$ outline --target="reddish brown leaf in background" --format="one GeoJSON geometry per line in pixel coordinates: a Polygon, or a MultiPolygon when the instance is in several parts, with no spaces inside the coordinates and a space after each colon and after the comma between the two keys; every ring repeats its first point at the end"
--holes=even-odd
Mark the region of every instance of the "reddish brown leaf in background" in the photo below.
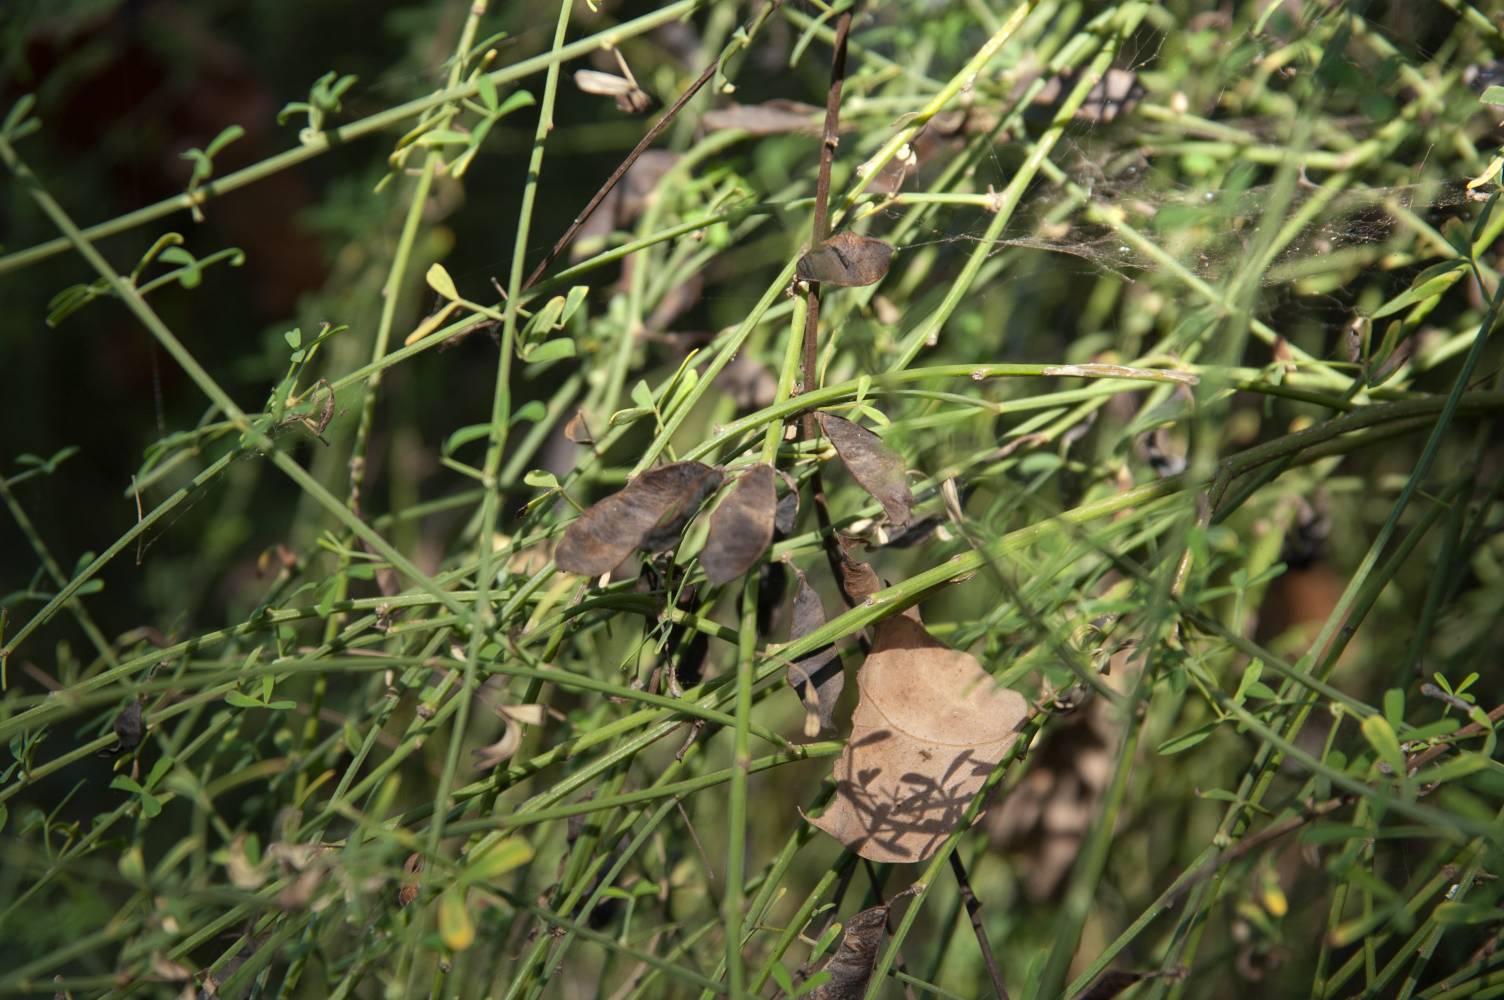
{"type": "Polygon", "coordinates": [[[876,960],[885,929],[889,906],[884,904],[858,912],[843,923],[841,944],[821,970],[830,974],[830,979],[807,994],[810,1000],[860,1000],[865,994],[876,960]]]}
{"type": "Polygon", "coordinates": [[[722,472],[705,464],[691,461],[671,464],[641,474],[622,490],[599,501],[568,526],[554,556],[559,569],[586,576],[598,576],[612,570],[636,548],[657,552],[673,545],[706,496],[721,484],[722,472]]]}
{"type": "MultiPolygon", "coordinates": [[[[805,736],[812,739],[823,730],[832,730],[832,714],[845,682],[841,661],[835,649],[827,647],[790,665],[787,672],[788,683],[799,693],[806,709],[805,736]]],[[[797,579],[789,637],[791,642],[801,638],[824,625],[827,619],[818,594],[809,585],[804,573],[796,569],[797,579]]]]}
{"type": "Polygon", "coordinates": [[[907,483],[905,464],[900,456],[885,445],[877,435],[856,424],[830,413],[820,412],[817,417],[823,431],[832,442],[841,460],[859,484],[881,504],[889,522],[895,531],[902,531],[909,522],[914,501],[907,483]]]}
{"type": "Polygon", "coordinates": [[[987,777],[1017,738],[1017,728],[1027,715],[1027,703],[1018,692],[997,686],[972,655],[941,645],[917,622],[900,614],[877,624],[872,650],[857,676],[861,696],[853,716],[851,738],[835,762],[836,798],[824,814],[809,821],[864,858],[884,862],[918,862],[929,858],[955,827],[987,777]]]}
{"type": "Polygon", "coordinates": [[[807,253],[798,262],[796,275],[801,280],[845,287],[872,285],[881,280],[889,270],[893,247],[884,241],[847,232],[832,237],[807,253]]]}
{"type": "Polygon", "coordinates": [[[708,131],[735,129],[745,131],[754,137],[789,133],[820,134],[820,125],[817,116],[820,109],[814,106],[790,100],[775,99],[755,105],[735,104],[708,112],[702,116],[701,122],[708,131]]]}
{"type": "Polygon", "coordinates": [[[750,467],[741,477],[734,488],[716,507],[711,516],[707,538],[700,560],[709,582],[718,585],[740,577],[750,570],[766,550],[772,539],[776,509],[774,471],[770,465],[760,463],[750,467]]]}

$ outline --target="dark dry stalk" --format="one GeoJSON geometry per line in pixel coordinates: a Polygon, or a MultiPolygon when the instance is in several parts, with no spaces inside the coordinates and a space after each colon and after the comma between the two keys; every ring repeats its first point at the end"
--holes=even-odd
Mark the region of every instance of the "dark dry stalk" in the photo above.
{"type": "MultiPolygon", "coordinates": [[[[815,201],[811,246],[812,250],[829,236],[830,223],[829,216],[830,184],[834,152],[839,140],[840,99],[844,80],[848,38],[852,17],[849,9],[840,15],[837,22],[832,59],[830,84],[828,88],[815,201]]],[[[811,475],[812,498],[820,534],[829,566],[842,595],[850,607],[856,605],[843,582],[842,559],[829,514],[820,470],[817,463],[811,475]]],[[[807,391],[818,386],[818,335],[821,301],[819,283],[811,283],[808,288],[802,350],[802,382],[798,391],[807,391]]],[[[818,436],[819,430],[814,411],[806,411],[802,421],[802,437],[813,442],[818,436]]]]}
{"type": "Polygon", "coordinates": [[[975,895],[969,881],[965,867],[960,857],[959,851],[952,851],[949,857],[950,866],[957,881],[960,894],[965,906],[984,961],[989,973],[997,1000],[1010,1000],[993,952],[980,918],[981,904],[975,895]]]}
{"type": "MultiPolygon", "coordinates": [[[[640,157],[674,120],[680,112],[709,81],[721,63],[721,55],[711,59],[699,76],[665,111],[603,184],[568,228],[522,284],[524,291],[534,285],[574,238],[593,213],[640,157]]],[[[783,0],[770,0],[769,14],[776,11],[783,0]]]]}

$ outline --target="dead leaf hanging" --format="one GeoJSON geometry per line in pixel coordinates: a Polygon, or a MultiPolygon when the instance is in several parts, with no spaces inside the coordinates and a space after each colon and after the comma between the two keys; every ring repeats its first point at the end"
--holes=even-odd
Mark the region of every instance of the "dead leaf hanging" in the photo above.
{"type": "Polygon", "coordinates": [[[583,92],[594,95],[613,97],[618,108],[625,113],[635,115],[645,113],[652,105],[652,98],[636,84],[636,80],[609,73],[592,70],[578,70],[574,75],[575,84],[583,92]]]}
{"type": "Polygon", "coordinates": [[[772,539],[776,509],[774,471],[770,465],[760,463],[750,467],[741,477],[734,488],[716,507],[711,515],[706,543],[699,559],[709,581],[716,586],[736,579],[751,569],[766,550],[772,539]]]}
{"type": "Polygon", "coordinates": [[[555,552],[556,565],[563,571],[594,577],[610,571],[635,549],[658,552],[675,544],[686,522],[693,516],[705,498],[719,486],[723,477],[719,469],[688,460],[642,473],[622,490],[599,501],[569,525],[555,552]]]}
{"type": "Polygon", "coordinates": [[[860,694],[850,740],[835,762],[836,797],[824,815],[809,821],[864,858],[882,862],[918,862],[929,858],[960,821],[971,800],[1017,738],[1017,728],[1027,715],[1027,704],[1018,692],[997,686],[972,655],[941,645],[916,620],[896,615],[877,624],[873,647],[858,675],[860,694]]]}
{"type": "Polygon", "coordinates": [[[823,432],[832,442],[841,460],[859,484],[881,504],[892,528],[900,533],[909,522],[914,501],[907,483],[906,469],[902,458],[882,442],[881,438],[867,429],[833,414],[822,412],[816,415],[823,432]]]}
{"type": "Polygon", "coordinates": [[[885,241],[848,232],[844,232],[830,238],[808,252],[798,262],[796,274],[800,280],[845,287],[863,286],[877,283],[887,274],[894,248],[885,241]]]}
{"type": "MultiPolygon", "coordinates": [[[[804,733],[807,738],[813,738],[823,730],[832,730],[832,714],[844,686],[845,677],[841,662],[835,648],[827,647],[790,665],[787,672],[788,683],[799,693],[806,710],[804,733]]],[[[789,638],[790,642],[802,638],[825,624],[827,619],[818,594],[809,585],[803,572],[796,570],[797,580],[789,638]]]]}
{"type": "Polygon", "coordinates": [[[856,913],[843,923],[841,944],[821,970],[830,974],[830,979],[808,993],[809,1000],[860,1000],[865,994],[877,957],[886,926],[889,904],[882,904],[856,913]]]}

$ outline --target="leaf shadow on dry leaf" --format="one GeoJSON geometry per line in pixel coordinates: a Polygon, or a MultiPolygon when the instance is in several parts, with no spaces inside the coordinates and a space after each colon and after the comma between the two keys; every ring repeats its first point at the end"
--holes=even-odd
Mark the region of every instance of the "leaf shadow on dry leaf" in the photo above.
{"type": "Polygon", "coordinates": [[[594,504],[568,526],[554,553],[558,569],[592,578],[611,571],[636,548],[655,553],[674,546],[687,522],[722,481],[722,471],[698,462],[689,461],[675,463],[642,473],[623,489],[594,504]]]}
{"type": "Polygon", "coordinates": [[[833,764],[836,796],[824,814],[809,821],[863,858],[883,862],[918,862],[930,857],[960,821],[969,804],[1018,737],[1018,728],[1027,715],[1027,703],[1018,692],[997,686],[973,656],[938,643],[915,619],[899,615],[884,620],[876,626],[873,647],[858,675],[859,701],[853,716],[851,739],[833,764]]]}

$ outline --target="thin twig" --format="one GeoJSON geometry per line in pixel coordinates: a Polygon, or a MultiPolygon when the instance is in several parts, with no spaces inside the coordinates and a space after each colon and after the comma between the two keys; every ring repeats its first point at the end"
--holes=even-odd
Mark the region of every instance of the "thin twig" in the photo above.
{"type": "Polygon", "coordinates": [[[965,867],[958,851],[952,851],[949,857],[950,866],[955,877],[983,958],[990,976],[995,994],[998,1000],[1010,1000],[1010,999],[980,917],[981,904],[975,895],[969,881],[965,867]]]}
{"type": "MultiPolygon", "coordinates": [[[[700,74],[663,113],[607,179],[564,233],[539,263],[522,285],[523,291],[534,285],[575,237],[594,212],[641,156],[675,119],[680,112],[710,80],[720,65],[723,55],[718,55],[708,63],[700,74]]],[[[783,0],[769,0],[769,6],[761,17],[770,16],[781,4],[783,0]]]]}
{"type": "MultiPolygon", "coordinates": [[[[812,250],[828,237],[830,227],[829,210],[831,173],[835,149],[839,141],[840,100],[845,74],[847,44],[852,17],[849,9],[840,15],[837,21],[817,180],[811,243],[812,250]]],[[[811,475],[812,498],[820,534],[831,572],[849,606],[855,603],[843,584],[842,560],[829,513],[820,470],[817,463],[811,475]]],[[[820,284],[811,282],[808,288],[802,350],[802,383],[796,390],[802,393],[818,387],[818,335],[821,305],[820,284]]],[[[813,410],[805,412],[802,422],[802,437],[813,442],[820,432],[813,410]]]]}

